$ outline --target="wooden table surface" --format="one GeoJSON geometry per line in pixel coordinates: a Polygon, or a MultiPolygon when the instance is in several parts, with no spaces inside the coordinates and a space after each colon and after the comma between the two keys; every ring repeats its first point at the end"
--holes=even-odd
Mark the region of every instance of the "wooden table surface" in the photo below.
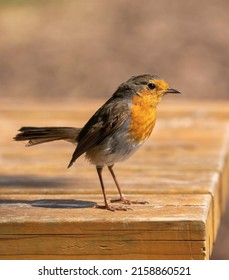
{"type": "MultiPolygon", "coordinates": [[[[0,104],[0,124],[1,128],[0,147],[0,259],[209,259],[216,238],[221,216],[225,207],[229,182],[229,102],[182,101],[177,103],[166,100],[159,106],[157,124],[148,142],[134,155],[127,161],[117,164],[115,169],[123,191],[129,198],[146,200],[150,203],[146,205],[131,205],[132,210],[112,212],[94,208],[95,203],[103,203],[101,191],[95,168],[80,158],[71,169],[66,169],[75,147],[65,142],[57,142],[26,148],[23,143],[13,142],[12,138],[21,126],[72,126],[81,127],[91,115],[103,102],[90,100],[36,100],[24,102],[4,99],[0,104]]],[[[117,198],[117,192],[109,173],[105,170],[104,177],[109,198],[117,198]]]]}

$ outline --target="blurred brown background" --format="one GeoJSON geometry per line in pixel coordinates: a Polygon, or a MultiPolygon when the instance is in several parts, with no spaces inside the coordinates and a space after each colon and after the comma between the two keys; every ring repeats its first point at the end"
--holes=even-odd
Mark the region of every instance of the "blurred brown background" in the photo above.
{"type": "Polygon", "coordinates": [[[165,78],[173,86],[183,92],[182,98],[229,98],[229,85],[228,81],[229,71],[229,0],[193,0],[189,1],[177,0],[172,1],[168,0],[64,0],[0,0],[0,95],[24,98],[36,96],[43,97],[56,97],[60,96],[71,97],[86,95],[91,98],[98,97],[108,97],[121,82],[133,75],[144,73],[153,73],[165,78]]]}
{"type": "MultiPolygon", "coordinates": [[[[193,0],[189,1],[177,0],[172,1],[168,0],[75,0],[0,0],[0,96],[23,100],[36,97],[40,99],[53,98],[74,98],[78,96],[93,98],[108,98],[120,83],[133,75],[147,73],[157,74],[169,81],[170,85],[182,91],[182,99],[229,99],[229,85],[228,81],[229,73],[229,0],[193,0]]],[[[229,259],[229,208],[224,217],[212,258],[221,259],[229,259]]]]}

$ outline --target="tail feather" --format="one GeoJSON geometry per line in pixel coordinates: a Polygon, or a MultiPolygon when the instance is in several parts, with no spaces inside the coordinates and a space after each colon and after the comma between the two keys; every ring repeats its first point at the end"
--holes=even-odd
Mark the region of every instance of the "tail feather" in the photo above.
{"type": "Polygon", "coordinates": [[[64,140],[72,143],[75,144],[77,143],[77,137],[81,129],[80,128],[68,127],[23,127],[19,130],[20,132],[14,138],[15,141],[28,141],[27,146],[31,146],[43,143],[48,142],[59,140],[64,140]]]}

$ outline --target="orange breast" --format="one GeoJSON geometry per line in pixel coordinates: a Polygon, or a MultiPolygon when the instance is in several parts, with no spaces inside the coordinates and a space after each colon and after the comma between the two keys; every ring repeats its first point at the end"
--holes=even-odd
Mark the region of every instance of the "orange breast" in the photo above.
{"type": "Polygon", "coordinates": [[[157,97],[143,92],[140,96],[135,96],[133,99],[133,103],[131,107],[131,120],[129,129],[131,137],[133,142],[144,142],[150,135],[152,131],[155,124],[156,118],[156,106],[158,102],[157,97]]]}

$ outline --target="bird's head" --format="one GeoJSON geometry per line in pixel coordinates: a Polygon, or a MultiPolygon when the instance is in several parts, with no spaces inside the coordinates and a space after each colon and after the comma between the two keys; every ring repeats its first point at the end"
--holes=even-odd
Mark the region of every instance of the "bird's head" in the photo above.
{"type": "Polygon", "coordinates": [[[166,81],[162,79],[157,76],[151,75],[141,75],[137,76],[134,76],[130,78],[127,82],[127,83],[132,84],[132,86],[135,90],[137,95],[140,95],[149,94],[159,98],[165,95],[166,94],[180,94],[180,91],[177,90],[170,87],[166,81]]]}
{"type": "Polygon", "coordinates": [[[159,103],[161,99],[161,97],[165,95],[166,94],[180,94],[180,91],[177,90],[170,87],[166,81],[154,75],[144,74],[146,75],[133,76],[125,82],[121,84],[113,96],[116,97],[120,97],[125,98],[127,97],[140,99],[145,97],[149,101],[155,104],[155,105],[159,103]]]}

